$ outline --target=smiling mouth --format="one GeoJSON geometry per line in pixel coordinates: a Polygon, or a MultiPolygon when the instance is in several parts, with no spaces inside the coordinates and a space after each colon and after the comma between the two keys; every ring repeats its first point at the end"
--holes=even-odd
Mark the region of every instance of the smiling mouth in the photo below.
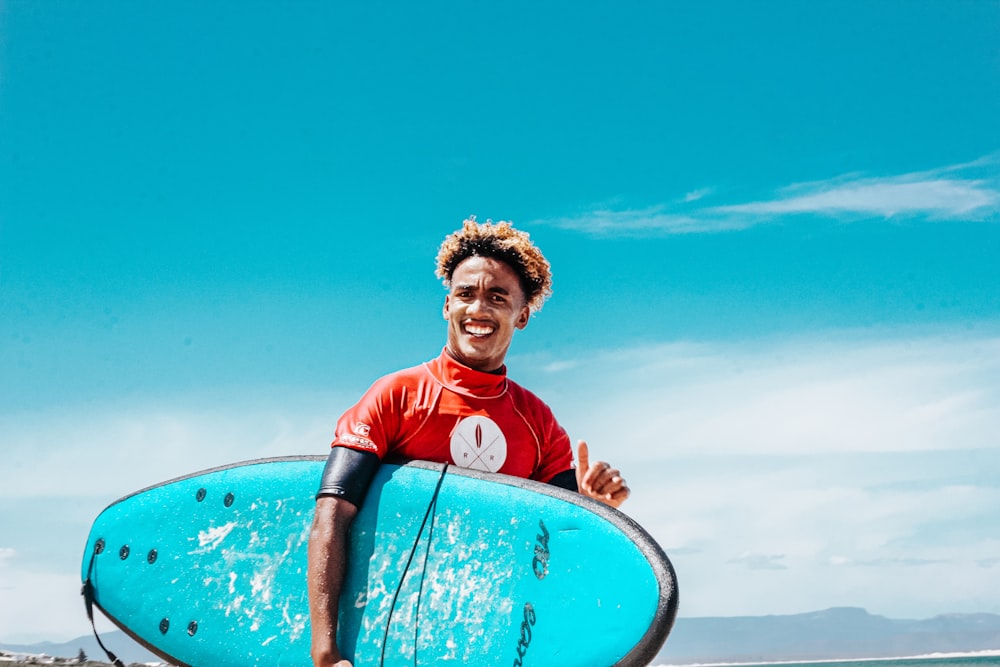
{"type": "Polygon", "coordinates": [[[491,325],[481,324],[476,324],[468,323],[470,324],[465,324],[463,328],[465,332],[474,337],[479,338],[484,338],[489,336],[495,331],[495,327],[491,325]]]}

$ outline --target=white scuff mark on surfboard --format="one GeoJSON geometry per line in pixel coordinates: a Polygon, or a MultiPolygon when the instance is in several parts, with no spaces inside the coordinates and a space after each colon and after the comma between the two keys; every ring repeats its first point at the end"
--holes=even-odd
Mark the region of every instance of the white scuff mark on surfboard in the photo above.
{"type": "MultiPolygon", "coordinates": [[[[415,559],[401,586],[405,593],[396,603],[389,635],[408,646],[413,640],[413,626],[423,613],[452,620],[447,627],[421,626],[417,639],[417,651],[434,649],[441,660],[472,662],[491,650],[490,636],[483,631],[491,618],[511,615],[513,607],[512,599],[498,593],[498,582],[510,580],[509,558],[497,558],[499,552],[512,552],[514,541],[522,538],[505,529],[490,531],[469,522],[468,509],[444,512],[435,518],[436,528],[426,572],[422,554],[415,559]],[[418,598],[422,611],[416,609],[418,598]],[[508,564],[499,566],[498,560],[508,564]]],[[[386,558],[382,563],[391,563],[394,559],[386,558]]],[[[512,520],[511,525],[517,527],[518,521],[512,520]]],[[[386,577],[377,575],[377,582],[386,577]]],[[[530,558],[524,566],[530,568],[530,558]]]]}
{"type": "Polygon", "coordinates": [[[447,529],[447,540],[449,545],[454,545],[458,542],[460,535],[460,524],[456,521],[448,522],[447,529]]]}
{"type": "MultiPolygon", "coordinates": [[[[205,581],[207,587],[216,589],[218,594],[210,597],[215,608],[244,632],[278,631],[279,643],[283,636],[299,637],[307,631],[308,623],[304,614],[295,615],[296,606],[305,606],[302,594],[289,595],[287,588],[288,564],[295,555],[304,553],[303,546],[308,542],[311,526],[303,525],[294,533],[282,536],[280,542],[267,534],[272,526],[281,524],[294,509],[294,503],[257,501],[255,515],[238,517],[235,526],[227,526],[229,534],[223,537],[218,529],[214,529],[225,542],[224,547],[213,552],[212,578],[205,581]],[[273,547],[278,545],[281,550],[276,552],[273,547]]],[[[303,567],[297,566],[292,571],[303,572],[303,567]]],[[[304,575],[295,580],[304,581],[304,575]]]]}
{"type": "Polygon", "coordinates": [[[271,601],[271,584],[273,580],[273,573],[265,570],[255,572],[250,579],[251,589],[251,596],[268,605],[271,601]]]}
{"type": "Polygon", "coordinates": [[[270,636],[262,642],[261,641],[261,646],[266,646],[279,637],[277,635],[273,635],[271,636],[270,636]]]}
{"type": "MultiPolygon", "coordinates": [[[[356,608],[364,608],[370,606],[364,613],[361,619],[361,625],[368,634],[384,627],[392,606],[392,594],[388,591],[391,585],[394,591],[405,558],[397,542],[393,540],[389,540],[382,544],[382,549],[373,553],[368,562],[368,572],[367,587],[359,593],[355,601],[356,608]]],[[[395,625],[396,616],[392,618],[395,625]]]]}
{"type": "Polygon", "coordinates": [[[285,625],[289,627],[289,639],[294,642],[303,635],[306,625],[306,620],[304,614],[296,614],[293,618],[289,612],[290,602],[286,600],[282,610],[282,618],[285,625]]]}
{"type": "Polygon", "coordinates": [[[198,535],[199,549],[189,552],[190,555],[207,553],[216,550],[233,530],[237,524],[236,522],[230,522],[223,525],[200,531],[198,535]]]}
{"type": "Polygon", "coordinates": [[[257,607],[255,606],[243,610],[243,614],[251,623],[249,629],[252,632],[257,632],[260,628],[260,619],[257,614],[257,607]]]}
{"type": "Polygon", "coordinates": [[[239,612],[242,606],[243,601],[246,600],[244,596],[240,595],[231,600],[224,610],[225,617],[228,617],[239,612]]]}

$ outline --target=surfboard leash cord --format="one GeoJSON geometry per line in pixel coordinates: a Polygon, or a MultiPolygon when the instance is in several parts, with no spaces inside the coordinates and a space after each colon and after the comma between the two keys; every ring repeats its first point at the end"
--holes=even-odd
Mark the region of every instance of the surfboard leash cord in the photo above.
{"type": "Polygon", "coordinates": [[[430,521],[428,531],[427,546],[423,562],[417,594],[417,602],[414,617],[414,665],[417,665],[417,641],[419,629],[419,617],[420,603],[430,550],[433,533],[436,504],[449,464],[444,463],[422,521],[393,595],[388,617],[385,628],[380,654],[379,666],[385,665],[385,654],[388,641],[389,629],[403,583],[410,568],[425,529],[430,521]]]}
{"type": "Polygon", "coordinates": [[[87,576],[83,584],[81,595],[83,596],[87,615],[91,625],[93,633],[98,645],[104,652],[114,667],[126,667],[126,665],[110,650],[105,646],[96,628],[95,619],[93,610],[95,602],[93,585],[91,580],[91,576],[95,560],[98,550],[96,546],[91,553],[87,571],[87,576]]]}
{"type": "Polygon", "coordinates": [[[435,524],[435,520],[437,515],[436,508],[439,493],[445,474],[448,464],[445,464],[445,469],[443,469],[440,476],[434,493],[431,500],[431,504],[429,509],[430,517],[430,522],[428,528],[427,544],[420,576],[414,615],[414,642],[413,646],[414,656],[414,667],[417,667],[417,645],[419,634],[419,620],[423,588],[426,577],[426,572],[428,563],[435,524]]]}

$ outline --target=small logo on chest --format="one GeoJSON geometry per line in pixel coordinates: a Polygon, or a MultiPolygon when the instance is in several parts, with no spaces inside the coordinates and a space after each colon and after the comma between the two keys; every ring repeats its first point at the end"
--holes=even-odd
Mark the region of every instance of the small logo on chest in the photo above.
{"type": "Polygon", "coordinates": [[[456,426],[451,435],[450,449],[453,462],[460,467],[497,473],[507,459],[507,444],[505,436],[498,425],[491,418],[476,415],[464,418],[456,426]]]}

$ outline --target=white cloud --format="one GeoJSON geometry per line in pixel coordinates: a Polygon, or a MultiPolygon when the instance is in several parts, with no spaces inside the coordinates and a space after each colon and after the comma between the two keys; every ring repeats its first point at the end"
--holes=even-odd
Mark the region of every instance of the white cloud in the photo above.
{"type": "Polygon", "coordinates": [[[922,215],[934,218],[955,218],[995,212],[1000,201],[1000,193],[993,184],[979,180],[957,180],[953,179],[915,180],[909,176],[887,179],[865,179],[843,183],[821,184],[802,194],[792,194],[803,188],[794,188],[784,196],[772,200],[720,207],[707,210],[708,214],[763,216],[810,213],[830,216],[851,215],[888,218],[909,215],[922,215]]]}
{"type": "Polygon", "coordinates": [[[700,200],[712,193],[713,189],[711,188],[702,188],[690,192],[685,195],[683,199],[684,203],[688,203],[700,200]]]}
{"type": "Polygon", "coordinates": [[[1000,489],[978,488],[959,493],[947,484],[934,488],[937,479],[948,475],[934,471],[934,463],[891,469],[906,456],[901,454],[886,458],[882,469],[868,469],[858,476],[854,472],[867,458],[850,454],[839,458],[799,459],[766,458],[763,467],[745,459],[712,458],[692,464],[680,461],[651,464],[641,473],[633,468],[628,474],[635,494],[625,507],[664,547],[674,562],[684,594],[685,616],[795,613],[833,606],[860,606],[895,617],[925,617],[953,611],[1000,611],[995,595],[1000,592],[1000,579],[980,565],[999,552],[1000,540],[985,533],[962,540],[946,539],[926,526],[977,519],[982,526],[1000,511],[1000,489]],[[949,588],[914,586],[915,581],[933,581],[935,576],[947,578],[949,588]],[[899,489],[881,487],[884,480],[902,482],[899,489]],[[907,488],[911,482],[924,482],[928,488],[907,488]]]}
{"type": "Polygon", "coordinates": [[[787,565],[783,562],[786,557],[782,554],[773,555],[769,554],[749,553],[744,553],[738,557],[730,560],[729,563],[735,563],[744,565],[752,570],[783,570],[787,569],[787,565]]]}
{"type": "Polygon", "coordinates": [[[300,454],[324,454],[332,437],[336,419],[348,404],[325,395],[289,395],[283,405],[262,406],[254,402],[198,400],[189,398],[173,401],[167,398],[155,404],[121,404],[106,406],[102,412],[88,407],[73,407],[45,412],[0,416],[0,433],[5,444],[5,482],[0,487],[0,498],[26,498],[50,495],[53,491],[112,500],[145,486],[202,469],[255,458],[300,454]]]}
{"type": "Polygon", "coordinates": [[[525,382],[547,397],[573,437],[586,437],[592,454],[621,468],[634,493],[624,508],[664,546],[677,568],[685,600],[685,616],[802,612],[834,605],[867,606],[871,611],[898,617],[919,617],[954,611],[1000,611],[1000,581],[989,567],[1000,551],[1000,541],[981,530],[1000,510],[1000,336],[918,332],[885,335],[833,330],[824,335],[748,342],[667,344],[595,354],[579,367],[568,362],[562,371],[544,374],[544,363],[524,364],[540,370],[525,382]],[[914,586],[914,579],[948,578],[949,588],[914,586]]]}
{"type": "Polygon", "coordinates": [[[778,454],[915,451],[995,447],[1000,407],[1000,338],[926,335],[885,341],[841,330],[827,336],[748,343],[665,344],[596,354],[578,367],[565,360],[567,371],[532,381],[550,386],[557,400],[565,385],[584,387],[586,376],[602,378],[593,395],[563,403],[559,415],[585,401],[590,409],[574,418],[576,430],[595,440],[618,442],[627,434],[621,450],[627,458],[644,461],[689,455],[778,454]]]}
{"type": "Polygon", "coordinates": [[[39,641],[62,641],[86,634],[89,630],[80,593],[80,577],[75,573],[34,572],[20,569],[0,567],[0,590],[4,602],[0,606],[0,639],[7,643],[31,643],[39,641]]]}
{"type": "Polygon", "coordinates": [[[930,220],[955,219],[978,221],[994,218],[1000,213],[1000,160],[992,155],[976,161],[929,171],[879,177],[848,175],[819,182],[796,184],[783,188],[772,197],[762,200],[707,207],[694,205],[714,190],[706,187],[686,194],[680,202],[634,209],[619,209],[603,206],[576,215],[540,222],[596,236],[636,236],[734,231],[777,220],[806,214],[848,221],[869,218],[922,218],[930,220]]]}
{"type": "Polygon", "coordinates": [[[670,212],[665,206],[655,206],[637,210],[617,210],[606,208],[601,208],[573,216],[540,222],[597,236],[621,235],[636,236],[660,233],[674,234],[713,231],[724,231],[746,228],[749,224],[739,222],[734,215],[729,219],[719,216],[711,220],[702,216],[670,212]]]}

